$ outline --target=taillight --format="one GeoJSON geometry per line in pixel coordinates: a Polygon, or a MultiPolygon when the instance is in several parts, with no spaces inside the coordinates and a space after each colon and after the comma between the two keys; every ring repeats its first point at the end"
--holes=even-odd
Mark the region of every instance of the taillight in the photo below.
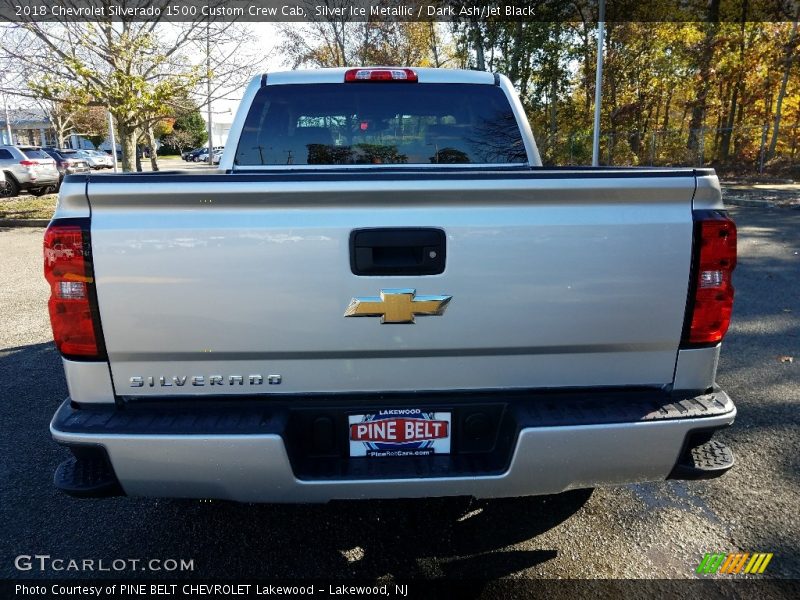
{"type": "Polygon", "coordinates": [[[22,160],[18,163],[23,166],[28,167],[38,166],[39,162],[31,160],[22,160]]]}
{"type": "Polygon", "coordinates": [[[91,257],[91,248],[88,219],[65,219],[52,222],[45,232],[44,241],[44,274],[52,290],[48,304],[54,340],[59,351],[67,358],[92,359],[105,359],[105,354],[100,327],[91,257]]]}
{"type": "Polygon", "coordinates": [[[345,82],[392,82],[413,83],[419,81],[416,72],[411,69],[405,68],[364,68],[360,69],[351,69],[345,72],[345,82]]]}
{"type": "Polygon", "coordinates": [[[687,319],[682,342],[683,347],[715,345],[722,340],[729,327],[732,312],[734,293],[732,281],[732,273],[736,265],[737,255],[737,235],[735,223],[722,213],[715,211],[696,211],[693,216],[695,220],[692,279],[690,283],[690,293],[687,308],[687,319]]]}

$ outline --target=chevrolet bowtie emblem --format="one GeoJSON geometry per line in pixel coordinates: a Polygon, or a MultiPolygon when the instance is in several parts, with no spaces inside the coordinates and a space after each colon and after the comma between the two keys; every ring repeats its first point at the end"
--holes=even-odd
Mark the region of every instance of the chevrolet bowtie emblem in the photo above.
{"type": "Polygon", "coordinates": [[[357,297],[352,299],[344,314],[345,317],[381,317],[381,323],[408,324],[413,324],[416,316],[438,316],[443,314],[452,296],[436,295],[416,296],[416,289],[386,289],[380,291],[380,297],[357,297]]]}

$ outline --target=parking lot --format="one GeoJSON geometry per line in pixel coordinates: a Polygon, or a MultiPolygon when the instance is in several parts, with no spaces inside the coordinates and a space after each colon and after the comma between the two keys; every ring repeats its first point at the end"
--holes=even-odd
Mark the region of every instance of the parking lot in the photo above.
{"type": "Polygon", "coordinates": [[[482,502],[466,499],[334,503],[321,506],[282,506],[126,498],[78,501],[58,493],[51,484],[53,470],[68,454],[50,440],[47,423],[67,392],[59,360],[52,345],[46,306],[48,290],[43,279],[40,252],[42,228],[0,228],[0,319],[0,375],[3,386],[0,479],[0,576],[5,578],[71,576],[88,576],[80,573],[20,572],[13,565],[18,554],[44,554],[66,558],[156,558],[193,559],[195,577],[358,578],[362,579],[543,577],[554,578],[691,578],[704,552],[773,552],[766,576],[800,578],[800,219],[797,208],[738,207],[732,211],[739,227],[739,263],[735,275],[737,294],[733,323],[723,348],[717,379],[738,405],[737,423],[721,436],[735,451],[738,465],[724,477],[713,481],[648,483],[547,497],[482,502]]]}

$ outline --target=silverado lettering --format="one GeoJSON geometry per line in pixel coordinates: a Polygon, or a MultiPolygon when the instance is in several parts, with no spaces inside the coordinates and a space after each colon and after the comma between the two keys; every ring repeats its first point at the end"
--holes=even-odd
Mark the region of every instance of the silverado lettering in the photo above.
{"type": "MultiPolygon", "coordinates": [[[[186,376],[158,377],[151,377],[133,376],[129,379],[130,387],[143,387],[146,385],[150,387],[160,386],[161,387],[173,387],[171,386],[183,387],[189,378],[192,385],[198,386],[209,385],[262,385],[264,382],[264,377],[260,375],[250,375],[246,376],[238,375],[230,375],[226,376],[218,375],[210,375],[208,376],[193,376],[190,378],[186,376]]],[[[268,375],[266,379],[270,385],[280,384],[282,380],[281,375],[268,375]]]]}

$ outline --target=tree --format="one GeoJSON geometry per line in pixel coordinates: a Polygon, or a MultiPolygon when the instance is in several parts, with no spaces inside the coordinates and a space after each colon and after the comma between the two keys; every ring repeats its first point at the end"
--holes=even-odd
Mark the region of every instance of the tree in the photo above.
{"type": "Polygon", "coordinates": [[[55,133],[56,145],[60,147],[64,147],[69,134],[75,127],[75,120],[77,114],[83,107],[80,101],[74,102],[70,100],[59,101],[57,100],[39,99],[36,103],[42,111],[49,121],[55,133]]]}
{"type": "Polygon", "coordinates": [[[243,26],[232,23],[189,22],[164,24],[158,18],[147,22],[113,21],[109,15],[94,23],[50,23],[27,21],[5,24],[0,27],[0,57],[18,65],[18,70],[26,72],[32,96],[62,103],[75,88],[86,97],[88,105],[104,107],[113,115],[123,153],[123,171],[133,170],[136,142],[142,132],[152,139],[152,126],[160,120],[187,109],[186,102],[202,84],[213,78],[212,92],[217,98],[225,96],[248,77],[254,63],[250,52],[245,50],[251,37],[243,26]],[[209,39],[214,39],[214,51],[206,65],[197,64],[196,55],[204,55],[209,39]]]}
{"type": "Polygon", "coordinates": [[[208,138],[208,134],[205,123],[198,108],[184,114],[172,121],[169,131],[163,131],[159,137],[163,144],[168,147],[181,153],[185,150],[191,148],[199,147],[205,144],[208,138]]]}
{"type": "Polygon", "coordinates": [[[697,47],[696,89],[694,101],[691,106],[691,120],[689,124],[689,135],[687,145],[688,149],[696,152],[699,148],[707,109],[711,78],[712,59],[714,54],[716,36],[719,26],[719,16],[720,0],[709,0],[708,7],[707,23],[703,23],[705,31],[702,43],[697,47]]]}
{"type": "Polygon", "coordinates": [[[108,125],[107,112],[103,107],[95,106],[82,106],[80,110],[74,115],[74,129],[77,134],[88,139],[97,149],[108,137],[108,125]]]}
{"type": "Polygon", "coordinates": [[[798,21],[800,18],[800,9],[796,13],[789,41],[786,45],[786,50],[784,60],[784,70],[780,89],[777,98],[772,136],[766,156],[767,161],[774,157],[778,140],[782,115],[782,107],[786,94],[789,78],[794,65],[795,58],[798,52],[797,44],[798,32],[798,21]]]}
{"type": "Polygon", "coordinates": [[[69,135],[73,132],[90,140],[97,147],[107,136],[107,123],[105,110],[99,107],[87,106],[87,98],[76,89],[71,91],[67,89],[63,96],[65,100],[56,100],[40,98],[35,101],[49,121],[55,133],[56,145],[60,147],[66,146],[69,135]]]}
{"type": "Polygon", "coordinates": [[[176,134],[180,133],[185,134],[183,138],[187,141],[186,146],[199,147],[206,143],[208,139],[208,134],[205,123],[199,110],[196,109],[177,118],[173,125],[173,133],[176,134]]]}
{"type": "MultiPolygon", "coordinates": [[[[450,45],[442,42],[444,29],[443,24],[424,22],[378,21],[355,22],[349,12],[350,0],[324,0],[324,4],[331,9],[344,9],[324,17],[311,17],[307,23],[284,24],[280,29],[282,40],[279,48],[285,59],[285,63],[293,68],[303,67],[336,67],[378,65],[401,66],[443,66],[452,62],[454,53],[450,45]]],[[[306,2],[308,15],[314,15],[313,3],[306,2]]]]}
{"type": "Polygon", "coordinates": [[[173,129],[172,133],[162,138],[163,143],[167,146],[178,151],[181,155],[186,150],[192,148],[197,147],[206,141],[204,140],[199,144],[195,144],[196,137],[189,131],[173,129]]]}

